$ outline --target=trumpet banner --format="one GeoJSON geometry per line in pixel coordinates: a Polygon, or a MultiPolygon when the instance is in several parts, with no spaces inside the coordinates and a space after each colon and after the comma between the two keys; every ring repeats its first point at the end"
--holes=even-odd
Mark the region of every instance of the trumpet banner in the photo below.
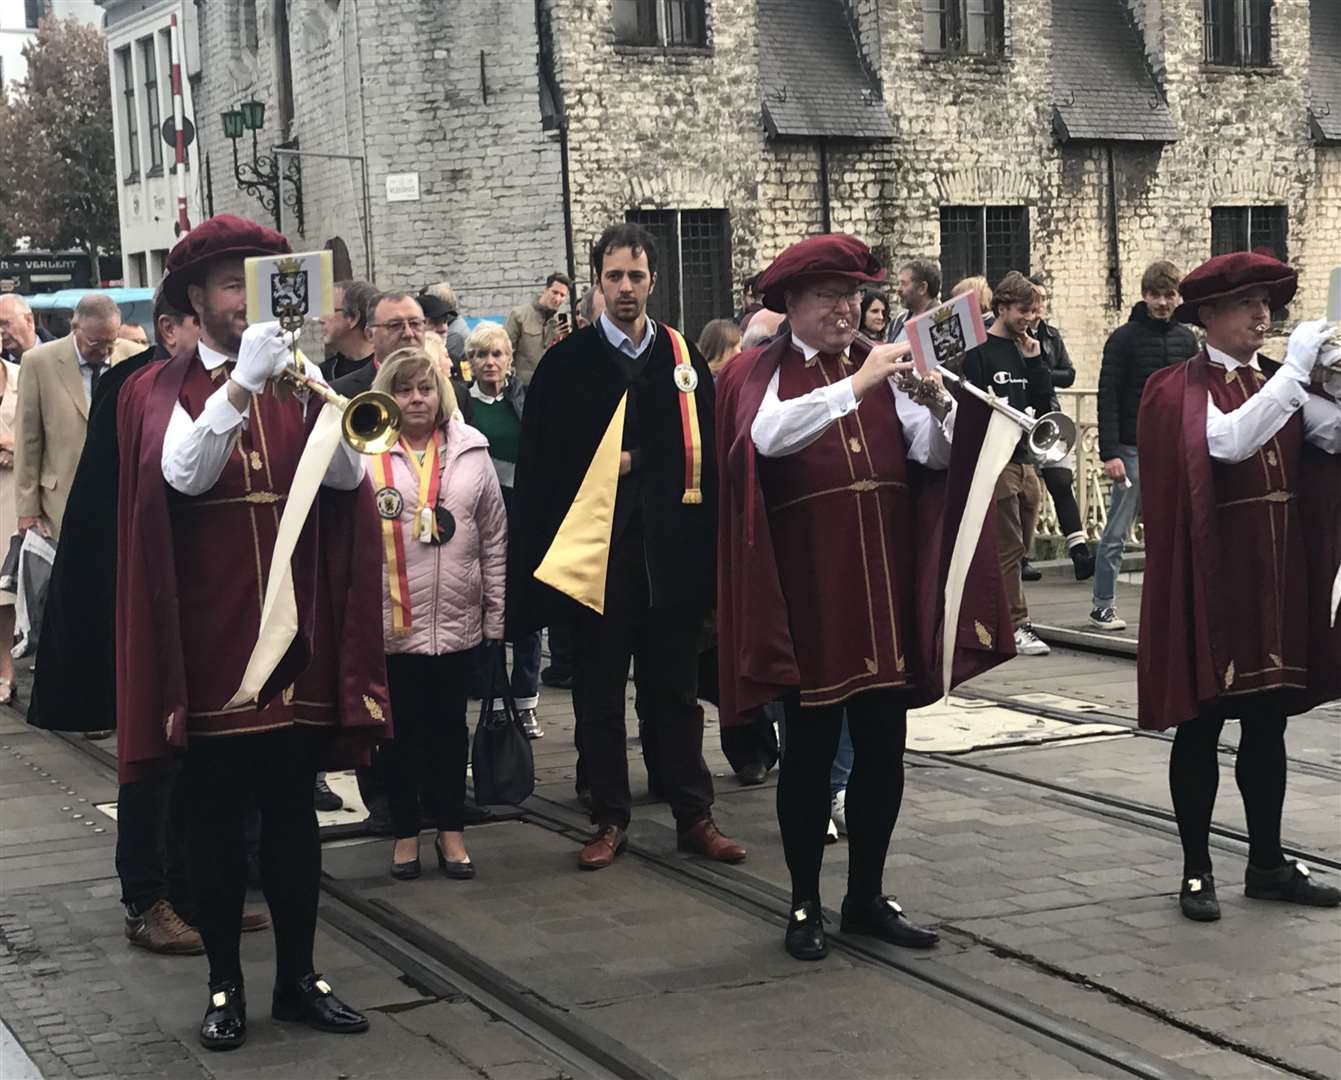
{"type": "Polygon", "coordinates": [[[987,514],[994,502],[996,485],[1003,470],[1009,462],[1020,439],[1020,428],[1017,423],[993,408],[970,485],[963,513],[956,536],[945,585],[942,654],[942,683],[944,698],[949,699],[960,613],[965,585],[987,514]]]}
{"type": "Polygon", "coordinates": [[[238,708],[254,702],[294,640],[299,626],[296,597],[292,575],[291,560],[299,538],[329,466],[341,442],[342,410],[327,402],[323,406],[301,456],[282,515],[266,583],[257,642],[249,658],[240,687],[224,709],[238,708]]]}

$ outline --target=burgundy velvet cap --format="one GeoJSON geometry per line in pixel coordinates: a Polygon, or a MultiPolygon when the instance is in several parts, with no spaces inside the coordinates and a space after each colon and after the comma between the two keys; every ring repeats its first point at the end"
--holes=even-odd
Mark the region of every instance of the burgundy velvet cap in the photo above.
{"type": "Polygon", "coordinates": [[[1186,275],[1179,284],[1182,302],[1173,315],[1178,322],[1201,325],[1198,312],[1201,305],[1225,300],[1243,291],[1255,288],[1267,288],[1271,310],[1277,310],[1286,306],[1296,293],[1298,272],[1269,253],[1253,251],[1229,253],[1213,257],[1186,275]]]}
{"type": "Polygon", "coordinates": [[[200,283],[209,264],[222,257],[243,257],[286,254],[292,252],[288,240],[279,232],[235,215],[222,214],[208,219],[190,231],[173,247],[166,260],[164,277],[161,286],[164,296],[172,307],[181,312],[193,312],[187,290],[189,285],[200,283]]]}
{"type": "Polygon", "coordinates": [[[807,238],[785,249],[755,281],[755,291],[766,307],[775,312],[785,312],[784,294],[787,287],[794,288],[805,279],[826,276],[843,276],[855,282],[876,283],[885,281],[886,273],[867,246],[855,236],[841,234],[825,234],[807,238]]]}

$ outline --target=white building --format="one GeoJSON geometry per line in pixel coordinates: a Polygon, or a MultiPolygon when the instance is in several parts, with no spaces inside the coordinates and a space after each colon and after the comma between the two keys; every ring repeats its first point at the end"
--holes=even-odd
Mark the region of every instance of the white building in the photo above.
{"type": "Polygon", "coordinates": [[[94,25],[100,22],[101,14],[94,0],[0,0],[0,91],[7,90],[9,83],[26,79],[27,67],[21,51],[35,35],[40,18],[49,13],[60,20],[73,17],[94,25]]]}
{"type": "Polygon", "coordinates": [[[188,0],[97,0],[106,13],[105,27],[112,89],[121,245],[126,286],[153,286],[161,279],[166,255],[177,239],[177,203],[179,191],[185,189],[189,221],[193,226],[203,218],[202,178],[198,162],[198,142],[187,147],[184,175],[178,176],[174,147],[162,138],[164,122],[173,118],[171,18],[177,16],[183,80],[183,112],[188,123],[195,124],[192,84],[200,69],[195,4],[188,0]]]}

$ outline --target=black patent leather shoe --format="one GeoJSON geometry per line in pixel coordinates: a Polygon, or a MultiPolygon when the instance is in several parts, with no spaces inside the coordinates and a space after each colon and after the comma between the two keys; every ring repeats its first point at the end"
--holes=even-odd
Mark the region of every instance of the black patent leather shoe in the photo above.
{"type": "Polygon", "coordinates": [[[937,931],[915,925],[903,915],[902,909],[892,897],[877,897],[873,899],[854,902],[846,898],[842,907],[841,928],[843,933],[871,936],[897,946],[908,948],[931,948],[939,942],[937,931]]]}
{"type": "Polygon", "coordinates": [[[328,983],[318,974],[310,973],[296,982],[283,987],[276,985],[272,1005],[272,1018],[278,1021],[302,1023],[319,1031],[343,1034],[359,1033],[368,1030],[369,1022],[365,1016],[336,997],[328,983]]]}
{"type": "Polygon", "coordinates": [[[1179,895],[1180,908],[1184,916],[1194,921],[1211,922],[1219,920],[1221,916],[1220,908],[1218,904],[1213,876],[1209,873],[1185,877],[1179,895]]]}
{"type": "Polygon", "coordinates": [[[1308,866],[1295,860],[1287,860],[1279,867],[1272,870],[1262,870],[1248,865],[1245,876],[1245,895],[1249,898],[1287,902],[1310,906],[1331,907],[1341,905],[1341,890],[1313,881],[1308,866]]]}
{"type": "Polygon", "coordinates": [[[241,983],[237,981],[227,981],[210,985],[210,999],[199,1030],[199,1041],[206,1049],[220,1051],[236,1049],[246,1042],[246,1018],[245,997],[241,983]]]}
{"type": "Polygon", "coordinates": [[[803,903],[791,911],[785,935],[785,946],[788,953],[795,959],[806,961],[820,960],[827,956],[828,947],[823,925],[824,920],[819,900],[811,900],[803,903]]]}

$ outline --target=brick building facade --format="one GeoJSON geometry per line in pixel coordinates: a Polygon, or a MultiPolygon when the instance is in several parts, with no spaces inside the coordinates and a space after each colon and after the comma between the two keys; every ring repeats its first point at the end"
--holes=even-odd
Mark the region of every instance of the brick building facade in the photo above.
{"type": "Polygon", "coordinates": [[[729,311],[737,284],[790,242],[828,226],[862,235],[892,263],[920,253],[942,257],[948,276],[1016,267],[1042,273],[1054,283],[1054,313],[1090,386],[1103,339],[1138,296],[1141,269],[1164,255],[1190,267],[1217,250],[1271,243],[1301,269],[1304,286],[1291,314],[1321,313],[1327,271],[1341,261],[1341,5],[1329,0],[823,0],[200,0],[202,76],[196,99],[217,210],[263,213],[233,182],[232,149],[251,155],[246,136],[231,148],[217,117],[248,97],[268,103],[260,147],[295,139],[298,150],[365,158],[368,178],[367,221],[360,162],[303,157],[304,247],[344,238],[358,274],[368,270],[363,234],[371,235],[373,273],[382,285],[417,285],[450,276],[469,312],[498,312],[533,294],[546,273],[573,258],[585,279],[584,249],[609,221],[637,215],[665,241],[659,308],[694,333],[706,318],[729,311]],[[418,200],[389,200],[387,177],[398,187],[417,173],[418,200]]]}

